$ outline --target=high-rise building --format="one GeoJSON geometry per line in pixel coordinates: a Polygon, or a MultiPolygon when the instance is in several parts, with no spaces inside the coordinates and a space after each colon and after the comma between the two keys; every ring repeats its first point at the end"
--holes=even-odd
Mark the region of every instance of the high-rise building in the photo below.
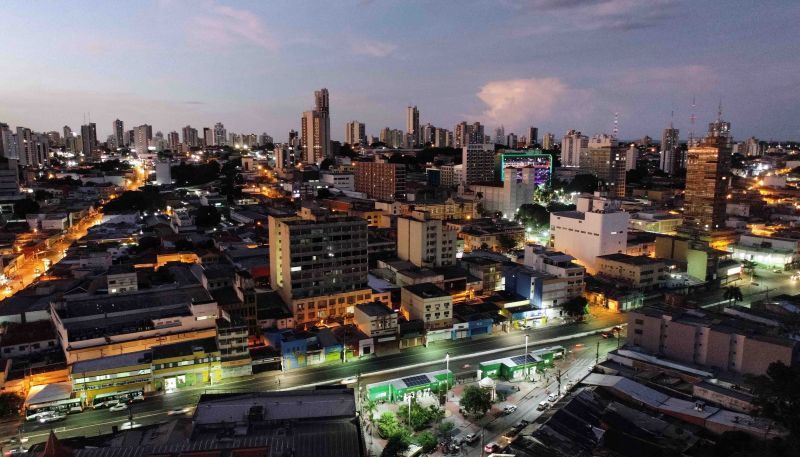
{"type": "Polygon", "coordinates": [[[687,154],[687,166],[684,205],[684,217],[683,226],[684,232],[710,232],[725,228],[726,199],[730,178],[731,152],[728,141],[727,130],[712,128],[707,136],[697,145],[689,148],[687,154]]]}
{"type": "Polygon", "coordinates": [[[499,144],[506,144],[506,137],[505,130],[503,124],[495,129],[494,143],[499,144]]]}
{"type": "Polygon", "coordinates": [[[543,136],[542,141],[542,149],[545,150],[553,150],[555,145],[555,138],[554,134],[548,132],[543,136]]]}
{"type": "Polygon", "coordinates": [[[467,145],[469,141],[468,126],[467,122],[461,122],[455,126],[454,131],[454,147],[458,148],[462,148],[467,145]]]}
{"type": "Polygon", "coordinates": [[[147,124],[144,124],[133,128],[133,142],[136,152],[141,156],[148,153],[148,149],[152,142],[153,137],[152,126],[147,124]]]}
{"type": "Polygon", "coordinates": [[[12,146],[12,144],[14,141],[13,133],[8,124],[0,123],[0,157],[10,158],[15,159],[17,158],[16,151],[16,145],[12,146]]]}
{"type": "Polygon", "coordinates": [[[434,145],[435,141],[436,127],[429,123],[428,123],[420,127],[419,141],[418,146],[424,146],[428,144],[434,145]]]}
{"type": "Polygon", "coordinates": [[[376,158],[374,162],[354,162],[354,180],[356,192],[361,192],[366,193],[369,198],[384,201],[392,201],[405,199],[406,185],[406,170],[404,164],[389,163],[385,158],[376,158]]]}
{"type": "Polygon", "coordinates": [[[113,134],[115,138],[117,147],[123,147],[127,145],[124,142],[124,123],[120,119],[116,119],[113,124],[113,134]]]}
{"type": "Polygon", "coordinates": [[[82,125],[81,128],[82,148],[84,156],[92,156],[98,148],[97,136],[96,131],[96,123],[88,123],[90,124],[82,125]]]}
{"type": "Polygon", "coordinates": [[[167,141],[169,149],[173,151],[177,151],[179,148],[180,143],[180,139],[179,135],[177,131],[173,131],[167,134],[167,141]]]}
{"type": "Polygon", "coordinates": [[[448,229],[444,221],[440,219],[432,219],[427,211],[413,211],[410,216],[397,217],[397,256],[402,260],[408,261],[419,267],[435,267],[450,266],[455,265],[457,230],[448,229]]]}
{"type": "Polygon", "coordinates": [[[304,151],[304,161],[307,163],[320,163],[326,158],[331,157],[332,153],[330,141],[330,127],[329,94],[327,89],[324,88],[314,92],[315,100],[315,109],[304,112],[301,121],[301,146],[304,151]]]}
{"type": "Polygon", "coordinates": [[[639,152],[637,146],[633,143],[631,143],[626,151],[626,171],[628,171],[636,169],[638,164],[638,154],[639,152]]]}
{"type": "MultiPolygon", "coordinates": [[[[20,193],[19,176],[17,163],[17,159],[13,158],[0,157],[0,198],[13,198],[18,197],[20,193]]],[[[3,123],[0,127],[0,136],[3,131],[3,124],[7,128],[9,127],[3,123]]]]}
{"type": "Polygon", "coordinates": [[[353,146],[364,144],[366,140],[365,124],[354,120],[346,123],[345,142],[353,146]]]}
{"type": "Polygon", "coordinates": [[[213,146],[225,146],[227,143],[227,132],[224,126],[220,121],[214,125],[213,132],[213,146]]]}
{"type": "Polygon", "coordinates": [[[518,139],[517,135],[512,132],[507,135],[504,142],[507,147],[512,149],[516,149],[518,146],[518,139]]]}
{"type": "Polygon", "coordinates": [[[477,183],[489,183],[494,181],[494,165],[495,159],[494,146],[481,143],[474,143],[462,147],[462,163],[464,170],[464,181],[467,185],[477,183]]]}
{"type": "Polygon", "coordinates": [[[588,142],[587,148],[582,151],[580,158],[580,169],[596,176],[605,184],[608,194],[612,198],[623,198],[625,194],[626,168],[626,151],[613,136],[604,134],[593,136],[588,142]]]}
{"type": "Polygon", "coordinates": [[[298,132],[292,129],[289,131],[287,144],[291,147],[295,147],[296,148],[300,147],[300,141],[298,132]]]}
{"type": "Polygon", "coordinates": [[[182,128],[182,137],[184,145],[188,147],[195,147],[199,146],[198,132],[197,129],[193,128],[189,125],[182,128]]]}
{"type": "Polygon", "coordinates": [[[289,306],[298,324],[317,322],[322,319],[352,315],[355,304],[371,301],[372,297],[367,280],[368,263],[367,247],[368,222],[360,217],[318,215],[307,208],[302,208],[301,216],[281,217],[269,216],[270,262],[270,273],[271,285],[289,306]]]}
{"type": "Polygon", "coordinates": [[[663,130],[661,139],[660,150],[660,169],[664,172],[671,175],[678,171],[679,157],[679,130],[674,128],[670,123],[670,127],[663,130]]]}
{"type": "Polygon", "coordinates": [[[412,147],[420,144],[419,113],[417,106],[408,106],[406,116],[406,132],[412,136],[413,143],[408,146],[412,147]]]}
{"type": "Polygon", "coordinates": [[[267,145],[274,144],[274,140],[273,137],[266,132],[262,132],[258,139],[258,145],[261,146],[265,146],[267,145]]]}
{"type": "Polygon", "coordinates": [[[528,128],[527,141],[527,147],[531,148],[538,144],[538,128],[532,126],[528,128]]]}
{"type": "Polygon", "coordinates": [[[581,152],[585,150],[588,146],[589,139],[579,131],[573,130],[569,130],[562,140],[561,147],[561,162],[563,167],[576,167],[580,166],[581,152]]]}
{"type": "Polygon", "coordinates": [[[16,152],[20,166],[34,167],[38,166],[35,156],[33,142],[33,132],[28,128],[17,126],[16,131],[16,152]]]}
{"type": "Polygon", "coordinates": [[[442,128],[436,128],[435,133],[435,137],[433,142],[434,146],[438,148],[447,147],[453,147],[452,138],[452,132],[446,129],[442,128]]]}
{"type": "MultiPolygon", "coordinates": [[[[48,141],[51,147],[55,147],[63,145],[63,144],[60,133],[57,131],[51,131],[46,133],[48,140],[48,141]]],[[[3,127],[1,126],[0,126],[1,129],[3,127]]]]}

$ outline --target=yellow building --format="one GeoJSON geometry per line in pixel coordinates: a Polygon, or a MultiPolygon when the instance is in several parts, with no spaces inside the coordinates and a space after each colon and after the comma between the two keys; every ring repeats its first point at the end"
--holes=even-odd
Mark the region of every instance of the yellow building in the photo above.
{"type": "Polygon", "coordinates": [[[74,396],[82,398],[85,405],[91,406],[108,400],[128,400],[141,395],[151,390],[151,355],[150,351],[135,352],[83,361],[74,363],[71,367],[70,379],[74,396]]]}
{"type": "Polygon", "coordinates": [[[153,385],[156,390],[173,391],[185,387],[201,384],[219,382],[222,376],[221,355],[214,337],[152,347],[152,369],[153,385]]]}

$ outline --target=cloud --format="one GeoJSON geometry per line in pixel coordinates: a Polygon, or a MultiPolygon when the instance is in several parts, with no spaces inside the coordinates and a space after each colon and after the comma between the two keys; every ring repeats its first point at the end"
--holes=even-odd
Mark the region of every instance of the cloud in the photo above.
{"type": "Polygon", "coordinates": [[[381,58],[389,56],[397,49],[397,45],[391,43],[361,38],[350,38],[350,48],[352,52],[358,55],[362,55],[381,58]]]}
{"type": "Polygon", "coordinates": [[[255,46],[271,51],[277,50],[279,46],[277,41],[258,16],[254,13],[245,9],[236,8],[211,2],[207,4],[207,11],[203,14],[191,18],[188,23],[190,38],[197,43],[205,45],[228,46],[247,44],[255,46]]]}
{"type": "Polygon", "coordinates": [[[489,82],[482,86],[477,95],[487,106],[482,116],[487,119],[514,128],[529,124],[535,120],[539,121],[549,117],[557,106],[570,94],[571,89],[563,82],[557,78],[531,78],[529,79],[519,79],[495,81],[489,82]]]}
{"type": "Polygon", "coordinates": [[[642,91],[649,93],[671,92],[677,89],[693,91],[706,91],[718,84],[719,78],[715,70],[703,65],[681,65],[683,66],[655,67],[628,71],[619,78],[620,87],[625,88],[626,92],[642,91]]]}
{"type": "Polygon", "coordinates": [[[507,4],[518,10],[541,16],[548,16],[550,20],[545,25],[537,24],[536,28],[522,27],[522,32],[517,34],[531,35],[543,33],[551,33],[559,31],[580,30],[585,31],[604,30],[630,31],[653,27],[673,17],[678,12],[677,0],[532,0],[523,2],[512,0],[507,0],[507,4]]]}

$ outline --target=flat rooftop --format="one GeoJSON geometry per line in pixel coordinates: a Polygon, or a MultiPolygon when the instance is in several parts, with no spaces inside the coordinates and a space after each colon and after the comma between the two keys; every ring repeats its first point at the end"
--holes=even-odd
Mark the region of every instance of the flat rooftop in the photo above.
{"type": "Polygon", "coordinates": [[[450,295],[442,289],[435,285],[431,283],[423,283],[412,285],[402,287],[417,296],[421,297],[426,298],[449,297],[450,295]]]}

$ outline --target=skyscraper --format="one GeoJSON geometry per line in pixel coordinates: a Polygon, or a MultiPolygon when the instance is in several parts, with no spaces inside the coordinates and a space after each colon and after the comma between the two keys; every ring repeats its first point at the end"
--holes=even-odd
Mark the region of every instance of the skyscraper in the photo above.
{"type": "Polygon", "coordinates": [[[346,124],[345,138],[345,142],[351,146],[360,145],[366,141],[365,124],[354,120],[346,124]]]}
{"type": "Polygon", "coordinates": [[[301,121],[301,145],[305,153],[304,161],[308,163],[319,163],[331,156],[330,132],[329,94],[326,87],[314,92],[315,100],[315,109],[313,110],[304,112],[301,121]]]}
{"type": "Polygon", "coordinates": [[[527,145],[529,148],[534,147],[537,143],[538,145],[538,128],[531,126],[528,130],[527,141],[527,145]]]}
{"type": "Polygon", "coordinates": [[[224,126],[220,121],[214,125],[213,134],[213,146],[225,146],[227,143],[227,132],[224,126]]]}
{"type": "Polygon", "coordinates": [[[684,215],[683,228],[695,232],[699,231],[707,233],[724,228],[726,209],[726,199],[730,178],[731,150],[728,141],[729,128],[718,128],[720,124],[712,123],[708,135],[696,145],[689,148],[687,154],[687,167],[684,203],[684,215]]]}
{"type": "Polygon", "coordinates": [[[8,125],[4,123],[0,123],[0,157],[16,159],[16,145],[12,146],[13,138],[13,133],[8,125]]]}
{"type": "Polygon", "coordinates": [[[151,141],[153,137],[152,130],[152,125],[144,124],[133,128],[133,141],[136,152],[141,156],[148,153],[148,149],[151,144],[151,141]]]}
{"type": "Polygon", "coordinates": [[[117,147],[123,147],[127,145],[124,142],[124,123],[120,119],[116,119],[113,124],[113,132],[116,142],[117,147]]]}
{"type": "Polygon", "coordinates": [[[173,131],[168,133],[167,137],[167,141],[169,149],[173,151],[177,151],[179,147],[180,143],[179,135],[177,131],[173,131]]]}
{"type": "Polygon", "coordinates": [[[554,134],[548,132],[543,136],[542,141],[542,149],[545,150],[551,150],[554,148],[555,144],[555,138],[554,134]]]}
{"type": "Polygon", "coordinates": [[[414,147],[420,143],[419,112],[416,106],[407,106],[407,112],[406,129],[407,133],[411,135],[414,143],[408,146],[414,147]]]}
{"type": "Polygon", "coordinates": [[[193,128],[189,125],[182,128],[182,136],[184,145],[188,147],[198,147],[198,133],[197,129],[193,128]]]}
{"type": "Polygon", "coordinates": [[[580,163],[581,170],[595,175],[605,183],[610,198],[623,198],[625,194],[626,172],[626,151],[612,135],[594,135],[588,142],[587,147],[581,152],[580,163]]]}
{"type": "Polygon", "coordinates": [[[214,146],[214,133],[212,129],[207,127],[206,127],[204,128],[203,129],[203,142],[205,147],[209,147],[214,146]]]}
{"type": "Polygon", "coordinates": [[[666,173],[671,175],[678,171],[679,153],[679,130],[674,128],[671,122],[670,127],[663,130],[661,139],[660,152],[660,169],[666,173]]]}
{"type": "Polygon", "coordinates": [[[84,156],[91,156],[98,149],[96,130],[96,123],[88,123],[90,124],[82,125],[81,128],[82,148],[84,156]]]}
{"type": "Polygon", "coordinates": [[[588,146],[588,137],[582,135],[580,131],[573,130],[569,130],[563,138],[561,145],[561,160],[562,166],[569,167],[576,167],[580,166],[581,151],[585,150],[588,146]]]}
{"type": "Polygon", "coordinates": [[[503,124],[495,129],[494,143],[497,144],[506,144],[506,137],[505,130],[503,124]]]}

